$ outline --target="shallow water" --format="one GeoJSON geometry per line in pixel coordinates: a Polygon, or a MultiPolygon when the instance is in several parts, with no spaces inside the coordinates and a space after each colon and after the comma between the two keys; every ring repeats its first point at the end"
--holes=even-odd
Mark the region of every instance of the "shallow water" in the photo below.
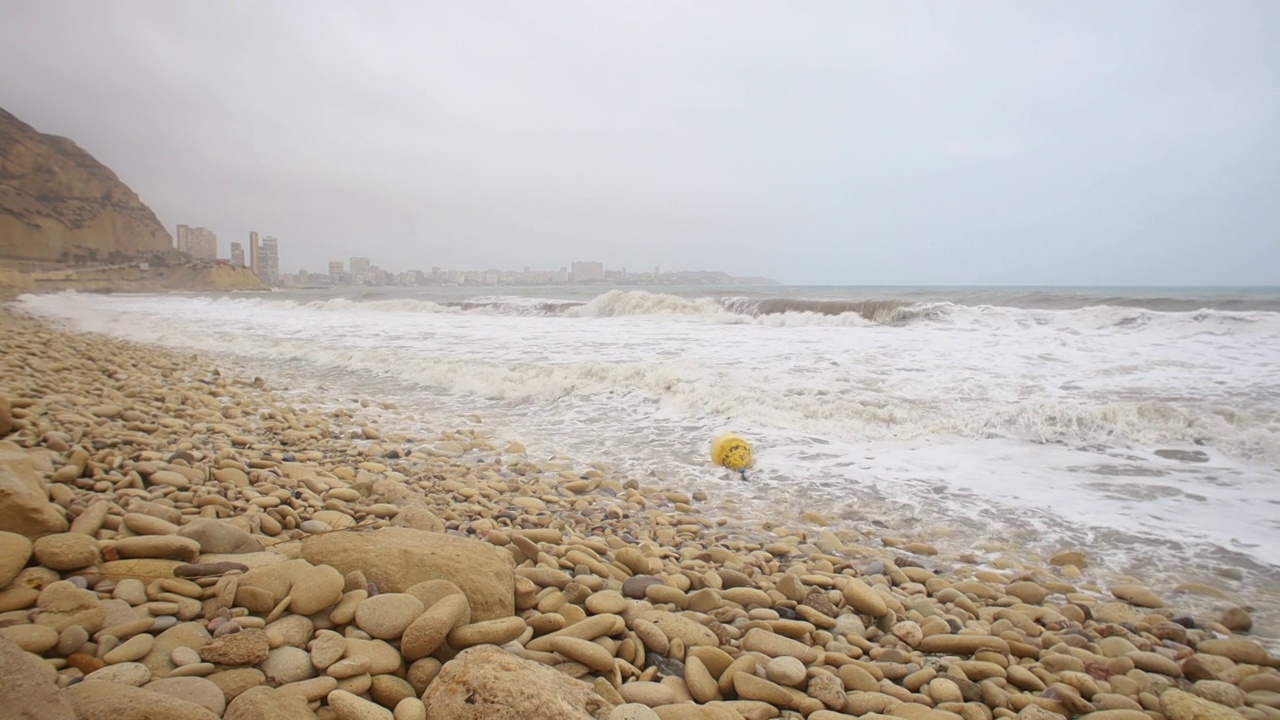
{"type": "MultiPolygon", "coordinates": [[[[670,486],[707,492],[713,508],[746,519],[796,523],[800,513],[816,513],[843,527],[932,542],[947,556],[968,551],[987,561],[1005,553],[1034,560],[1064,549],[1084,549],[1098,577],[1127,573],[1166,591],[1187,580],[1210,584],[1253,605],[1265,633],[1275,634],[1280,596],[1280,315],[1275,294],[1167,290],[1116,295],[1116,291],[876,291],[785,289],[665,292],[532,289],[496,298],[450,287],[436,290],[280,292],[257,296],[26,295],[20,307],[85,329],[213,356],[293,388],[299,398],[360,397],[394,401],[400,409],[383,420],[416,431],[452,428],[479,413],[489,433],[525,442],[533,455],[604,459],[640,477],[657,476],[670,486]],[[749,437],[759,456],[747,482],[708,463],[710,439],[728,429],[749,437]]],[[[1225,601],[1183,598],[1196,609],[1225,606],[1225,601]]]]}

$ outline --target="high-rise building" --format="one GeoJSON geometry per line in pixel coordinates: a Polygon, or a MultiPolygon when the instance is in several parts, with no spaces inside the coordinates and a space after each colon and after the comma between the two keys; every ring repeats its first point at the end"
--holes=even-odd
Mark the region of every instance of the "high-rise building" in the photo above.
{"type": "Polygon", "coordinates": [[[239,242],[230,242],[230,260],[232,265],[238,267],[244,267],[245,263],[245,256],[243,244],[239,242]]]}
{"type": "Polygon", "coordinates": [[[259,233],[251,230],[249,242],[249,267],[254,274],[261,276],[260,267],[260,260],[259,233]]]}
{"type": "Polygon", "coordinates": [[[340,281],[344,272],[344,265],[343,261],[337,260],[330,260],[328,266],[329,270],[330,282],[337,285],[340,281]]]}
{"type": "Polygon", "coordinates": [[[279,251],[277,238],[264,235],[259,253],[259,260],[260,270],[258,274],[260,279],[269,284],[279,282],[279,251]]]}
{"type": "Polygon", "coordinates": [[[211,230],[201,227],[191,227],[184,225],[179,225],[176,239],[178,251],[186,253],[195,259],[217,259],[217,237],[211,230]]]}
{"type": "Polygon", "coordinates": [[[599,262],[588,262],[576,261],[571,264],[571,281],[576,283],[581,282],[587,282],[602,281],[605,277],[603,263],[599,262]]]}
{"type": "Polygon", "coordinates": [[[361,284],[366,280],[371,278],[371,262],[369,257],[356,257],[352,256],[349,262],[349,269],[353,284],[361,284]]]}

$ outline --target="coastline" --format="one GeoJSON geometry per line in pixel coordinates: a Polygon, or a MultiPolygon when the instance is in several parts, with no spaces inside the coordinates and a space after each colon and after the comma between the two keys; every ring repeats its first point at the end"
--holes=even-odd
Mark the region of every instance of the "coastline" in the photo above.
{"type": "MultiPolygon", "coordinates": [[[[1249,614],[1188,619],[1146,588],[1127,583],[1095,588],[1081,578],[1082,558],[1065,554],[1047,566],[929,569],[896,548],[856,533],[777,525],[753,529],[699,510],[704,497],[642,483],[599,464],[533,460],[519,443],[495,445],[473,427],[424,438],[383,432],[361,412],[369,399],[343,399],[327,412],[290,405],[270,390],[270,380],[227,376],[204,359],[101,337],[59,331],[0,304],[5,354],[0,390],[17,424],[0,454],[15,469],[25,461],[52,501],[26,508],[45,525],[4,547],[25,557],[0,595],[4,637],[45,659],[38,671],[67,689],[57,694],[77,708],[142,696],[112,691],[181,676],[203,679],[221,692],[204,709],[227,718],[253,703],[346,718],[374,703],[405,717],[445,717],[460,687],[475,695],[496,659],[477,649],[493,643],[532,663],[517,670],[583,717],[635,717],[609,709],[627,700],[656,708],[656,717],[775,717],[785,709],[822,720],[877,713],[913,718],[974,720],[1051,713],[1068,717],[1099,710],[1153,713],[1179,720],[1205,701],[1248,718],[1274,717],[1280,661],[1239,632],[1249,614]],[[434,566],[433,577],[402,585],[420,567],[389,567],[404,532],[421,541],[457,542],[458,566],[434,566]],[[488,585],[472,577],[489,560],[497,562],[488,585]],[[191,648],[199,661],[174,664],[176,647],[191,648]],[[343,545],[366,547],[362,558],[343,555],[343,545]],[[475,673],[448,672],[474,661],[475,673]],[[340,659],[326,660],[341,640],[340,659]]],[[[496,687],[484,689],[496,704],[514,702],[496,687]]]]}

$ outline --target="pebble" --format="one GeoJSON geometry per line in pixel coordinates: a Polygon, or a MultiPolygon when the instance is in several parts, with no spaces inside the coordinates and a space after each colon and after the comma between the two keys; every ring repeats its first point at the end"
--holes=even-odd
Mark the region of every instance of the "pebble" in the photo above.
{"type": "MultiPolygon", "coordinates": [[[[1077,551],[1058,553],[1044,566],[1007,549],[978,548],[961,557],[933,538],[890,537],[906,531],[808,514],[796,522],[782,517],[754,528],[697,514],[701,496],[666,488],[656,477],[630,477],[608,466],[506,453],[477,426],[412,441],[370,426],[379,405],[328,397],[314,409],[281,404],[264,385],[215,372],[202,361],[98,338],[52,332],[0,308],[4,371],[19,451],[31,453],[38,480],[51,478],[48,527],[30,536],[0,532],[0,633],[43,659],[38,672],[64,686],[102,679],[188,700],[228,719],[298,717],[423,720],[463,653],[532,664],[598,699],[586,715],[617,720],[762,718],[946,720],[1051,720],[1067,714],[1098,720],[1242,720],[1264,720],[1280,700],[1280,661],[1247,636],[1258,619],[1221,589],[1189,583],[1165,597],[1128,578],[1112,583],[1077,551]],[[506,580],[480,591],[462,554],[457,575],[416,575],[417,567],[343,560],[341,550],[387,531],[461,540],[506,580]],[[1221,614],[1207,615],[1188,593],[1220,603],[1221,614]],[[92,422],[93,407],[116,421],[92,422]]],[[[548,681],[519,688],[550,709],[563,699],[548,681]]]]}

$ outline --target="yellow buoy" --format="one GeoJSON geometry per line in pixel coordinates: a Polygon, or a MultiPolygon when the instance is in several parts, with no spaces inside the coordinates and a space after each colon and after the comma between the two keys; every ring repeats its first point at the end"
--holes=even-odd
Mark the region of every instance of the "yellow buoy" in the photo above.
{"type": "Polygon", "coordinates": [[[750,467],[753,461],[753,450],[746,440],[734,434],[727,434],[716,438],[712,445],[711,456],[714,463],[739,472],[743,471],[750,467]]]}

